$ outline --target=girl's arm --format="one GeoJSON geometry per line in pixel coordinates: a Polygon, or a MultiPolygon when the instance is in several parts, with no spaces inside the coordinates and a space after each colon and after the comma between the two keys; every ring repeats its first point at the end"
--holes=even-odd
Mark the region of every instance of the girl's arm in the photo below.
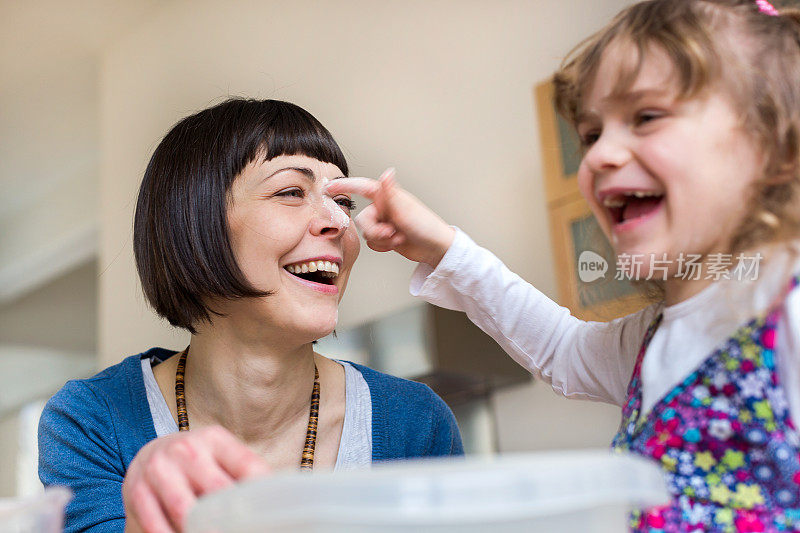
{"type": "Polygon", "coordinates": [[[390,169],[377,181],[364,178],[346,178],[333,181],[328,187],[328,194],[357,193],[374,201],[355,218],[369,247],[378,251],[393,250],[420,264],[412,281],[412,292],[437,305],[465,312],[472,321],[491,336],[519,363],[541,379],[551,384],[555,391],[567,397],[603,401],[620,405],[625,401],[626,388],[646,329],[657,311],[654,306],[608,323],[581,321],[512,272],[490,252],[478,246],[463,233],[451,227],[413,196],[396,185],[390,169]]]}
{"type": "Polygon", "coordinates": [[[472,321],[498,342],[507,353],[535,376],[550,384],[556,392],[566,397],[593,400],[622,405],[626,397],[626,390],[645,331],[658,310],[653,305],[636,313],[607,323],[582,321],[572,316],[567,308],[561,307],[506,267],[495,255],[475,244],[466,234],[457,230],[452,244],[435,269],[426,264],[420,264],[415,271],[411,283],[411,293],[441,307],[465,312],[472,321]]]}

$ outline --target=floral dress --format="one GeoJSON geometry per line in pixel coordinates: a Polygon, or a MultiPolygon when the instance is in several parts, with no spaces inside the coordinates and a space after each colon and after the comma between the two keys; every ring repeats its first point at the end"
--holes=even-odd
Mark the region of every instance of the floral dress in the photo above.
{"type": "MultiPolygon", "coordinates": [[[[649,413],[641,412],[640,372],[644,354],[661,320],[659,315],[650,326],[639,354],[628,389],[628,400],[624,407],[620,429],[613,442],[614,450],[636,453],[657,460],[664,469],[668,487],[674,498],[668,506],[633,512],[631,526],[634,531],[659,532],[761,532],[800,531],[800,439],[789,414],[787,398],[778,378],[774,352],[777,322],[781,311],[776,309],[743,325],[696,369],[657,403],[649,413]]],[[[799,285],[796,277],[791,288],[799,285]]]]}

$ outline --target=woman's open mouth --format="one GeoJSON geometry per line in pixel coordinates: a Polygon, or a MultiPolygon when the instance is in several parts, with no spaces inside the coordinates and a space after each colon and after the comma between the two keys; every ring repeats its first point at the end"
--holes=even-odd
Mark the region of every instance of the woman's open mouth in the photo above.
{"type": "Polygon", "coordinates": [[[322,292],[331,293],[339,292],[334,282],[339,274],[339,265],[334,262],[322,260],[314,260],[286,265],[284,269],[300,281],[314,289],[322,292]]]}
{"type": "Polygon", "coordinates": [[[602,204],[605,207],[616,230],[623,230],[633,225],[637,222],[642,221],[658,211],[662,204],[664,199],[664,195],[659,193],[642,191],[633,191],[629,192],[610,194],[603,197],[602,204]]]}

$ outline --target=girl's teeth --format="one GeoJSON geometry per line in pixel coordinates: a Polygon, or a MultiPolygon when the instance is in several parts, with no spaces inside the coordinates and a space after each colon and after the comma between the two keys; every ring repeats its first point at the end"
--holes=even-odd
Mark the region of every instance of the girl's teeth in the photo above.
{"type": "Polygon", "coordinates": [[[309,262],[311,263],[308,263],[308,271],[314,273],[312,272],[316,272],[318,270],[317,263],[313,262],[309,262]]]}
{"type": "Polygon", "coordinates": [[[303,264],[301,267],[301,273],[308,273],[309,271],[309,267],[307,264],[303,264]]]}
{"type": "Polygon", "coordinates": [[[614,208],[624,207],[626,202],[625,197],[634,197],[638,199],[656,197],[662,196],[660,194],[642,191],[634,191],[632,192],[608,197],[603,200],[603,204],[605,207],[614,208]]]}

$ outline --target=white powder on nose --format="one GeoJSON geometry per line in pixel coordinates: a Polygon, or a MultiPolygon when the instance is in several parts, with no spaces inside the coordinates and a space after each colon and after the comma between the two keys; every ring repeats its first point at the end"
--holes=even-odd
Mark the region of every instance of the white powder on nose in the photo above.
{"type": "Polygon", "coordinates": [[[328,196],[324,196],[324,201],[328,206],[328,212],[329,210],[331,224],[335,227],[343,229],[348,229],[350,222],[350,217],[333,199],[328,196]]]}
{"type": "Polygon", "coordinates": [[[320,187],[321,193],[313,193],[309,198],[313,206],[316,213],[329,219],[332,226],[342,229],[347,229],[350,224],[350,217],[327,193],[327,188],[331,181],[329,178],[324,177],[320,179],[320,187]]]}

